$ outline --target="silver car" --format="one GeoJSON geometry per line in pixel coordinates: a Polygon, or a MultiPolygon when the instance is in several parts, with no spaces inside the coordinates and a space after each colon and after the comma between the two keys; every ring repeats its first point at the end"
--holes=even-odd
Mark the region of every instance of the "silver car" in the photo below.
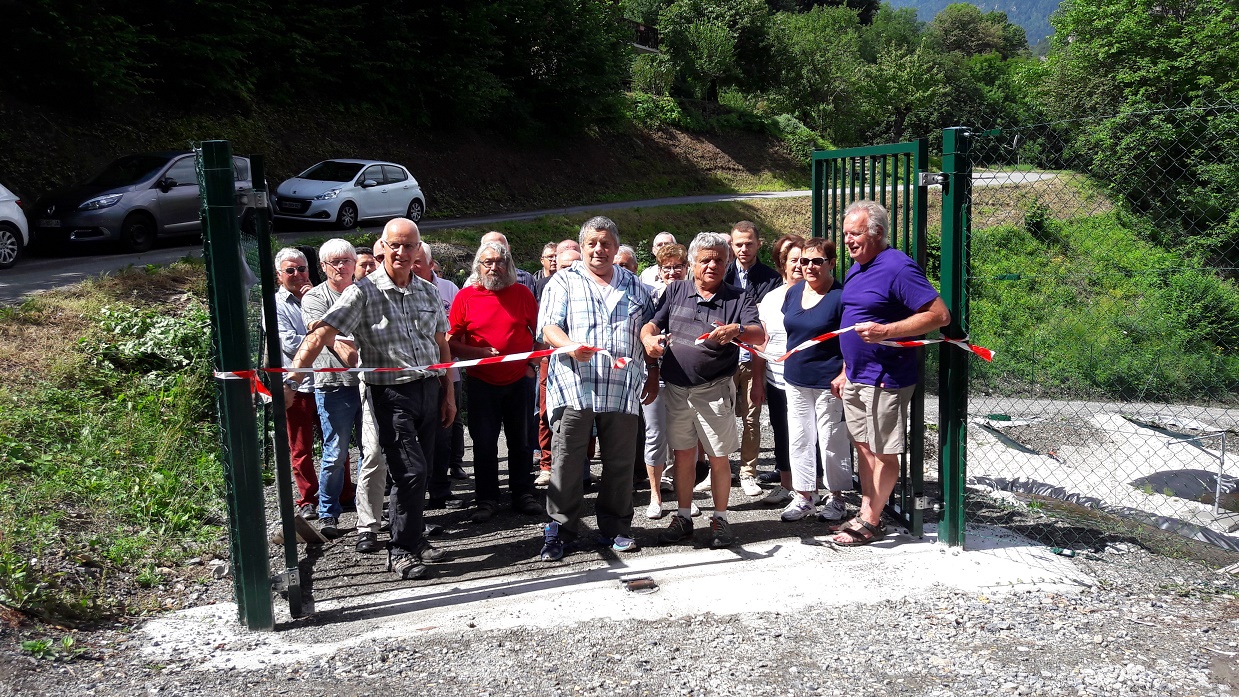
{"type": "MultiPolygon", "coordinates": [[[[201,229],[199,188],[193,152],[164,152],[128,155],[114,161],[92,178],[77,186],[53,192],[41,198],[28,213],[35,241],[44,246],[66,243],[117,241],[128,251],[141,252],[150,249],[158,237],[199,234],[201,229]]],[[[251,187],[249,159],[242,157],[233,157],[234,173],[238,193],[251,187]]]]}
{"type": "Polygon", "coordinates": [[[278,218],[330,222],[343,229],[352,229],[363,219],[388,218],[403,216],[418,222],[425,212],[425,198],[416,180],[404,166],[388,162],[354,159],[334,159],[321,162],[278,186],[272,201],[274,215],[278,218]]]}
{"type": "Polygon", "coordinates": [[[29,242],[28,226],[20,198],[4,186],[0,184],[0,269],[11,268],[20,259],[24,248],[29,242]]]}

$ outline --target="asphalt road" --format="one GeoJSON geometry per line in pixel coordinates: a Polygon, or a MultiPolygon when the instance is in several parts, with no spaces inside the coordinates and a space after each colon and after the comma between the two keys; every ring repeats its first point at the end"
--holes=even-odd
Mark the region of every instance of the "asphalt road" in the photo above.
{"type": "MultiPolygon", "coordinates": [[[[0,304],[14,304],[30,293],[69,285],[93,277],[132,267],[142,267],[149,264],[166,264],[188,256],[201,257],[202,249],[196,238],[185,238],[185,242],[169,241],[148,252],[135,254],[114,254],[111,248],[93,246],[69,249],[63,257],[27,256],[12,269],[0,272],[0,304]]],[[[572,215],[619,209],[713,203],[743,200],[808,197],[811,192],[806,190],[775,192],[698,195],[606,203],[530,211],[473,218],[425,219],[418,226],[424,230],[489,225],[520,220],[528,220],[550,215],[572,215]]],[[[979,173],[974,174],[974,186],[991,186],[1012,183],[1027,183],[1053,177],[1053,172],[979,173]]],[[[293,242],[304,237],[321,236],[330,229],[324,227],[277,234],[280,241],[293,242]]],[[[366,232],[381,230],[381,225],[363,226],[366,232]]]]}

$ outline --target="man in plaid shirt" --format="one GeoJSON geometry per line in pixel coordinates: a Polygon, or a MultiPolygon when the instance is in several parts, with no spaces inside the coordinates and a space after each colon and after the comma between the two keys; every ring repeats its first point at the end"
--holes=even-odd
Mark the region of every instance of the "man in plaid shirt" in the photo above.
{"type": "Polygon", "coordinates": [[[632,458],[637,437],[639,404],[653,401],[658,391],[658,370],[655,364],[646,369],[639,331],[655,314],[651,296],[635,275],[614,263],[620,242],[616,223],[601,215],[586,222],[579,233],[583,259],[559,270],[544,288],[539,314],[540,340],[553,347],[582,346],[551,358],[547,384],[547,414],[553,430],[553,463],[546,508],[553,521],[546,526],[542,560],[562,560],[565,544],[577,537],[584,499],[583,480],[587,447],[592,431],[596,426],[603,468],[596,510],[599,531],[618,552],[636,551],[637,545],[632,536],[632,458]],[[630,359],[625,367],[613,368],[613,360],[623,358],[630,359]],[[597,349],[607,350],[612,356],[597,355],[597,349]]]}

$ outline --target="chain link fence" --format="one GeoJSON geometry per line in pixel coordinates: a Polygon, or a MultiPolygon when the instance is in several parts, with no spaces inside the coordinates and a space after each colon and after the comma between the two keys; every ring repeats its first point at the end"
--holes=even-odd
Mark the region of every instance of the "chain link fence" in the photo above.
{"type": "Polygon", "coordinates": [[[1134,544],[1173,556],[1190,556],[1221,566],[1239,559],[1239,336],[1239,104],[1187,105],[1108,117],[1091,117],[1025,126],[974,129],[971,221],[970,330],[973,338],[998,352],[995,362],[971,361],[968,448],[969,520],[997,522],[1051,546],[1084,551],[1134,544]]]}

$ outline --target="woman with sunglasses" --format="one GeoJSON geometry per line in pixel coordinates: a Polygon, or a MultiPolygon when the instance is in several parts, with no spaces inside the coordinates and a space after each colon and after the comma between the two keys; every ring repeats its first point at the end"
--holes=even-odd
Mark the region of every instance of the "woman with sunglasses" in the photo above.
{"type": "MultiPolygon", "coordinates": [[[[645,434],[644,457],[650,484],[650,501],[645,514],[648,519],[654,520],[663,517],[661,490],[674,491],[671,479],[663,480],[663,474],[671,456],[665,434],[665,412],[661,393],[651,404],[642,406],[646,429],[645,434]]],[[[676,243],[660,245],[655,252],[658,271],[655,284],[646,284],[656,303],[669,285],[676,281],[685,279],[687,271],[687,251],[684,246],[676,243]]],[[[694,502],[691,508],[692,516],[700,515],[700,511],[694,502]]]]}
{"type": "MultiPolygon", "coordinates": [[[[783,505],[792,499],[792,483],[790,467],[786,387],[783,363],[767,362],[758,358],[754,367],[755,375],[764,374],[765,397],[773,435],[776,470],[779,484],[759,502],[769,506],[783,505]]],[[[767,294],[758,304],[758,314],[766,330],[768,339],[765,345],[758,347],[769,355],[778,356],[786,352],[787,340],[782,307],[789,289],[803,280],[799,264],[805,238],[789,234],[777,239],[772,247],[775,266],[785,282],[767,294]]]]}
{"type": "MultiPolygon", "coordinates": [[[[838,339],[834,338],[793,354],[784,362],[784,377],[787,384],[789,446],[792,484],[796,493],[781,515],[783,521],[799,520],[815,513],[818,504],[815,446],[820,454],[826,486],[831,494],[817,517],[822,522],[842,520],[846,511],[841,492],[851,487],[851,471],[846,459],[849,446],[841,401],[831,394],[831,380],[839,374],[843,361],[838,339]]],[[[834,242],[815,237],[805,243],[798,264],[805,281],[789,288],[782,307],[788,347],[794,347],[816,336],[839,328],[842,315],[842,286],[835,279],[836,247],[834,242]]]]}

